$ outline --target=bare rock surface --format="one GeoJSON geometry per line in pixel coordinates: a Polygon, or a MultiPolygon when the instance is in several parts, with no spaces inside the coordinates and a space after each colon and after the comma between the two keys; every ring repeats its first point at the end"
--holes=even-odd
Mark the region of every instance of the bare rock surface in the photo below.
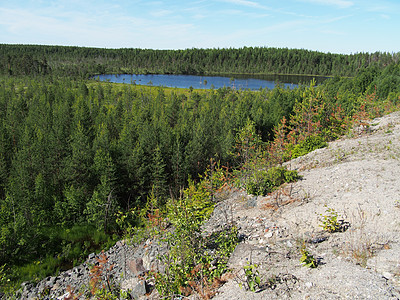
{"type": "Polygon", "coordinates": [[[232,219],[239,227],[244,239],[237,247],[230,259],[231,277],[225,285],[221,287],[216,299],[400,299],[400,113],[397,112],[372,121],[369,127],[356,129],[351,136],[329,143],[328,147],[314,151],[287,163],[288,168],[298,170],[303,177],[300,181],[285,186],[266,197],[261,197],[251,200],[251,196],[243,195],[229,199],[229,205],[233,208],[232,219]],[[247,265],[256,265],[262,282],[256,292],[246,291],[246,277],[242,268],[247,265]],[[337,213],[342,225],[340,232],[330,233],[323,230],[323,218],[330,215],[328,209],[332,209],[337,213]],[[317,268],[306,268],[300,262],[300,248],[303,244],[318,263],[317,268]],[[247,205],[253,201],[255,205],[247,205]]]}

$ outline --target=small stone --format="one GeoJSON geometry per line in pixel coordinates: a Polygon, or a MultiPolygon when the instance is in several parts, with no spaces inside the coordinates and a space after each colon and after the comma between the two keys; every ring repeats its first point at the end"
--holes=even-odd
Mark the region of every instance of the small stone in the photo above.
{"type": "Polygon", "coordinates": [[[131,293],[131,294],[134,300],[140,297],[145,295],[147,292],[146,286],[146,282],[143,280],[141,280],[134,288],[131,293]]]}
{"type": "Polygon", "coordinates": [[[144,274],[146,270],[144,267],[143,263],[143,259],[141,258],[136,258],[136,259],[129,261],[128,264],[129,269],[136,275],[134,276],[140,276],[144,275],[144,274]]]}
{"type": "Polygon", "coordinates": [[[51,288],[53,287],[56,281],[56,277],[49,277],[46,283],[47,286],[51,288]]]}
{"type": "Polygon", "coordinates": [[[149,254],[147,254],[142,258],[143,262],[143,267],[147,270],[151,270],[152,265],[151,258],[149,254]]]}
{"type": "Polygon", "coordinates": [[[88,258],[90,259],[94,259],[95,257],[95,253],[90,253],[92,254],[89,254],[88,258]]]}
{"type": "Polygon", "coordinates": [[[139,280],[139,281],[135,278],[131,278],[133,279],[126,280],[121,283],[121,289],[126,291],[130,290],[131,291],[131,295],[133,299],[137,299],[146,294],[147,293],[146,282],[143,280],[139,280]]]}
{"type": "Polygon", "coordinates": [[[273,232],[272,231],[268,231],[264,236],[266,238],[271,238],[273,236],[273,232]]]}
{"type": "Polygon", "coordinates": [[[315,244],[323,242],[327,240],[329,238],[327,237],[319,237],[309,240],[309,243],[315,244]]]}
{"type": "Polygon", "coordinates": [[[57,281],[51,288],[52,291],[57,291],[60,287],[60,285],[57,281]]]}
{"type": "Polygon", "coordinates": [[[118,248],[123,247],[123,246],[125,243],[125,241],[123,240],[119,241],[118,241],[115,246],[118,248]]]}
{"type": "Polygon", "coordinates": [[[313,283],[311,282],[306,282],[305,285],[307,288],[311,288],[313,285],[313,283]]]}
{"type": "Polygon", "coordinates": [[[22,283],[21,286],[22,289],[25,289],[25,287],[29,288],[29,287],[33,285],[30,283],[30,282],[26,281],[22,283]]]}
{"type": "Polygon", "coordinates": [[[66,293],[61,296],[57,297],[57,300],[60,300],[69,299],[70,295],[70,292],[68,292],[66,293]]]}
{"type": "Polygon", "coordinates": [[[386,279],[388,280],[392,279],[393,275],[391,273],[387,272],[383,272],[382,276],[386,279]]]}

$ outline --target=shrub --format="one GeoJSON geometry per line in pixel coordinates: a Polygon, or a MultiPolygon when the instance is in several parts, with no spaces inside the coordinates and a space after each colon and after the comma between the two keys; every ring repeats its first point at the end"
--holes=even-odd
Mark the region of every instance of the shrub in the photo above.
{"type": "Polygon", "coordinates": [[[259,287],[261,282],[261,278],[260,278],[258,269],[258,265],[248,263],[248,265],[243,267],[245,273],[246,279],[247,289],[253,292],[257,291],[256,290],[256,287],[259,287]]]}
{"type": "MultiPolygon", "coordinates": [[[[148,204],[141,214],[143,218],[143,229],[146,233],[146,237],[158,237],[160,244],[166,245],[167,253],[160,255],[158,259],[162,270],[152,271],[155,279],[155,287],[163,298],[172,298],[176,295],[188,296],[195,291],[205,299],[209,299],[218,283],[221,276],[227,269],[227,262],[238,241],[238,232],[236,227],[228,226],[209,236],[202,236],[201,231],[201,226],[210,216],[213,211],[215,203],[215,193],[225,186],[228,179],[226,172],[211,160],[211,165],[201,177],[201,181],[197,183],[189,179],[188,188],[183,190],[179,199],[168,199],[164,209],[159,209],[157,198],[152,196],[148,198],[148,204]],[[166,229],[165,223],[172,225],[166,229]]],[[[117,219],[123,226],[126,216],[122,215],[117,219]]],[[[135,229],[126,233],[135,234],[135,229]]]]}
{"type": "Polygon", "coordinates": [[[301,178],[296,170],[288,170],[284,167],[272,167],[266,171],[262,170],[256,171],[246,184],[246,191],[248,194],[259,195],[265,195],[271,192],[275,189],[281,185],[286,182],[293,182],[301,178]]]}
{"type": "Polygon", "coordinates": [[[339,221],[338,218],[339,216],[335,209],[331,208],[327,208],[326,211],[326,215],[320,214],[321,219],[322,217],[321,223],[323,224],[319,225],[319,226],[323,228],[323,230],[328,231],[326,232],[332,233],[340,231],[344,229],[342,225],[343,221],[339,221]]]}
{"type": "MultiPolygon", "coordinates": [[[[173,226],[173,230],[165,233],[163,240],[166,244],[169,252],[159,258],[160,262],[166,267],[164,272],[155,272],[155,285],[160,294],[164,297],[173,297],[173,295],[181,295],[188,296],[194,291],[210,289],[214,281],[218,279],[226,270],[229,257],[235,248],[237,243],[237,229],[234,227],[228,227],[223,229],[219,232],[207,237],[202,237],[200,226],[203,222],[203,218],[199,218],[198,209],[191,201],[190,197],[185,197],[184,199],[172,200],[167,204],[167,215],[173,226]]],[[[203,199],[206,203],[208,199],[203,199]]]]}
{"type": "Polygon", "coordinates": [[[292,159],[302,156],[320,148],[326,147],[327,145],[326,141],[319,135],[315,135],[307,137],[304,141],[303,141],[296,145],[294,147],[292,151],[292,159]]]}
{"type": "Polygon", "coordinates": [[[315,259],[313,255],[312,256],[306,248],[306,246],[304,242],[303,242],[300,248],[300,250],[301,256],[300,261],[303,265],[303,266],[311,268],[316,268],[318,264],[316,259],[315,259]]]}

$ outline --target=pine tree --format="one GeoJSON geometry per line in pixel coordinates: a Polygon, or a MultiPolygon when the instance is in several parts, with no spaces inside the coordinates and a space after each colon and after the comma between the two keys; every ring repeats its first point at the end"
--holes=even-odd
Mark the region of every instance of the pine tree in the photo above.
{"type": "Polygon", "coordinates": [[[92,168],[93,160],[92,150],[89,142],[89,138],[85,135],[83,127],[79,121],[70,138],[71,153],[65,157],[64,162],[63,176],[65,181],[65,187],[64,191],[65,197],[65,203],[58,203],[56,209],[59,213],[61,218],[65,219],[67,221],[73,221],[75,222],[83,219],[82,214],[86,205],[86,201],[91,198],[91,189],[93,182],[92,168]]]}
{"type": "Polygon", "coordinates": [[[157,146],[154,150],[153,156],[152,173],[152,186],[153,192],[155,197],[160,200],[165,198],[167,195],[167,182],[165,170],[165,165],[161,150],[159,146],[157,146]]]}
{"type": "Polygon", "coordinates": [[[96,177],[100,179],[100,183],[95,188],[91,198],[86,204],[85,213],[88,222],[96,224],[96,228],[103,229],[106,233],[109,221],[117,207],[116,194],[116,180],[115,167],[109,154],[109,153],[101,149],[98,149],[94,157],[94,169],[96,177]]]}

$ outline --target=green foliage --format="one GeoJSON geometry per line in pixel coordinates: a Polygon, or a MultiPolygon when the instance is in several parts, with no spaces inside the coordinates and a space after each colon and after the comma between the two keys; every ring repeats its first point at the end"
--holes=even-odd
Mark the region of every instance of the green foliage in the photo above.
{"type": "Polygon", "coordinates": [[[135,245],[139,244],[143,241],[148,238],[150,234],[147,230],[151,227],[147,225],[149,224],[148,219],[145,218],[145,214],[143,209],[139,214],[135,209],[126,212],[120,211],[115,212],[115,221],[120,230],[121,234],[121,238],[127,241],[131,244],[135,245]]]}
{"type": "Polygon", "coordinates": [[[197,290],[200,286],[207,285],[211,286],[213,280],[220,277],[226,270],[229,257],[235,248],[238,241],[237,237],[238,233],[237,228],[231,226],[224,229],[207,237],[202,236],[200,228],[201,224],[209,217],[214,203],[212,198],[213,190],[221,184],[216,183],[216,187],[209,189],[211,179],[221,178],[220,173],[217,168],[215,172],[207,173],[197,185],[190,181],[189,186],[183,193],[184,197],[179,199],[172,199],[168,201],[166,209],[167,218],[172,223],[173,231],[165,231],[161,236],[163,242],[167,244],[169,250],[167,254],[159,258],[161,263],[165,265],[165,272],[158,272],[155,274],[156,282],[156,288],[163,297],[171,297],[174,295],[189,295],[192,290],[197,290]]]}
{"type": "Polygon", "coordinates": [[[235,141],[235,145],[234,152],[231,154],[238,159],[240,165],[247,167],[247,165],[251,163],[251,160],[254,160],[257,156],[261,154],[260,149],[263,145],[261,138],[256,132],[255,123],[247,119],[246,125],[241,128],[237,134],[235,141]]]}
{"type": "MultiPolygon", "coordinates": [[[[10,45],[0,44],[0,74],[15,75],[43,75],[50,74],[61,76],[73,76],[86,78],[90,75],[109,73],[137,73],[146,74],[150,73],[167,74],[235,74],[239,73],[256,74],[304,74],[354,76],[359,70],[372,69],[381,69],[396,62],[398,53],[361,53],[349,55],[327,53],[298,49],[255,47],[212,49],[162,50],[142,49],[110,49],[31,45],[10,45]]],[[[362,83],[368,84],[370,78],[368,71],[362,83]]]]}
{"type": "MultiPolygon", "coordinates": [[[[212,212],[215,204],[212,200],[211,195],[211,191],[208,187],[207,181],[205,180],[197,184],[193,181],[189,179],[189,184],[188,188],[184,190],[184,196],[186,200],[181,200],[185,202],[181,205],[187,206],[193,214],[196,219],[200,222],[208,219],[212,212]]],[[[179,219],[182,215],[175,215],[171,207],[169,207],[172,214],[168,217],[172,218],[176,218],[175,217],[179,219]]],[[[169,205],[174,205],[174,202],[169,202],[169,205]]]]}
{"type": "Polygon", "coordinates": [[[161,263],[165,265],[165,272],[159,272],[155,273],[156,287],[161,295],[165,297],[171,297],[178,294],[189,295],[192,290],[196,290],[201,286],[211,286],[214,279],[220,278],[227,269],[227,263],[230,255],[235,248],[238,241],[238,233],[237,228],[231,226],[206,237],[201,235],[200,226],[212,213],[215,202],[215,192],[226,184],[226,172],[217,164],[212,162],[205,172],[198,183],[189,179],[189,185],[183,192],[183,197],[179,199],[170,199],[166,206],[166,217],[171,222],[173,230],[169,232],[159,226],[163,219],[159,210],[155,213],[149,214],[147,223],[148,231],[162,239],[168,246],[169,250],[167,254],[159,258],[161,263]],[[159,228],[155,232],[154,228],[159,228]]]}
{"type": "MultiPolygon", "coordinates": [[[[0,265],[6,264],[12,269],[38,261],[46,262],[48,257],[60,255],[65,266],[70,265],[90,249],[103,246],[103,242],[93,242],[99,231],[116,232],[117,218],[122,227],[118,233],[139,233],[151,219],[153,224],[165,220],[165,206],[168,197],[182,198],[184,208],[176,218],[181,218],[187,210],[191,211],[193,224],[186,224],[185,230],[197,226],[208,217],[228,180],[235,175],[238,185],[255,194],[265,194],[281,183],[295,180],[297,174],[264,171],[289,159],[337,137],[350,127],[353,119],[358,122],[399,108],[398,67],[392,54],[331,55],[310,51],[266,48],[162,50],[80,48],[76,47],[0,45],[0,86],[0,265]],[[133,85],[121,85],[82,80],[94,73],[123,72],[192,73],[258,72],[335,73],[353,78],[335,77],[320,86],[301,87],[291,90],[280,87],[256,92],[226,88],[203,91],[153,88],[133,85]],[[78,243],[48,235],[48,228],[61,228],[65,231],[77,227],[91,227],[92,231],[78,243]]],[[[163,225],[158,223],[155,230],[162,231],[163,225]]],[[[145,237],[150,232],[134,235],[145,237]]]]}
{"type": "Polygon", "coordinates": [[[298,144],[294,146],[293,150],[291,151],[292,157],[293,159],[304,155],[313,151],[327,146],[327,144],[325,140],[319,135],[313,135],[315,136],[310,136],[305,139],[298,144]]]}
{"type": "Polygon", "coordinates": [[[255,292],[257,287],[259,287],[261,282],[261,279],[259,275],[258,266],[257,264],[250,264],[250,262],[247,263],[249,264],[243,267],[245,273],[246,279],[247,289],[253,292],[255,292]]]}
{"type": "Polygon", "coordinates": [[[6,264],[5,264],[1,266],[0,267],[0,283],[1,291],[7,295],[4,296],[7,296],[7,299],[11,299],[14,291],[13,287],[11,285],[11,281],[9,277],[8,271],[6,267],[6,264]]]}
{"type": "Polygon", "coordinates": [[[106,232],[109,223],[117,208],[117,205],[113,192],[115,188],[116,177],[114,164],[110,155],[99,149],[96,153],[94,159],[94,168],[98,178],[100,178],[100,182],[94,190],[91,200],[87,202],[86,207],[84,211],[90,224],[96,224],[98,229],[102,229],[106,232]]]}
{"type": "Polygon", "coordinates": [[[246,124],[236,135],[234,151],[231,154],[237,161],[240,168],[233,170],[236,178],[236,184],[240,187],[245,187],[248,193],[261,194],[266,190],[272,189],[271,183],[269,181],[267,172],[262,169],[267,168],[267,163],[265,159],[267,155],[264,150],[265,145],[262,141],[260,136],[256,132],[255,124],[248,120],[246,124]]]}
{"type": "Polygon", "coordinates": [[[160,258],[161,262],[167,267],[164,273],[159,272],[155,274],[156,282],[156,287],[161,295],[165,297],[182,294],[187,296],[191,294],[192,290],[197,290],[201,285],[206,289],[211,287],[214,280],[220,278],[227,270],[227,263],[230,256],[237,244],[237,238],[238,232],[235,227],[226,228],[217,233],[205,238],[201,236],[197,230],[195,225],[184,222],[179,231],[166,236],[166,241],[171,249],[168,254],[160,258]],[[186,227],[182,232],[182,226],[186,227]]]}
{"type": "Polygon", "coordinates": [[[376,86],[376,91],[380,98],[387,98],[391,94],[400,94],[400,64],[398,63],[389,66],[386,68],[379,74],[381,76],[376,76],[374,83],[376,86]]]}
{"type": "Polygon", "coordinates": [[[97,263],[91,267],[90,272],[90,277],[88,290],[90,297],[95,297],[95,299],[119,299],[119,294],[120,294],[110,273],[114,265],[107,266],[108,258],[106,254],[102,252],[97,259],[97,263]]]}
{"type": "Polygon", "coordinates": [[[331,233],[337,232],[341,230],[341,224],[338,219],[338,214],[335,209],[331,208],[327,208],[325,214],[320,214],[321,219],[322,218],[321,222],[322,224],[318,226],[324,228],[322,229],[328,232],[331,233]]]}
{"type": "Polygon", "coordinates": [[[256,171],[250,179],[246,184],[246,191],[248,194],[259,195],[266,195],[284,183],[293,182],[301,178],[298,174],[296,170],[287,170],[286,167],[272,167],[266,171],[262,170],[256,171]]]}
{"type": "Polygon", "coordinates": [[[306,247],[304,241],[300,249],[300,255],[301,253],[300,261],[303,265],[303,266],[311,268],[315,268],[318,266],[317,261],[314,257],[314,256],[310,254],[306,247]]]}
{"type": "Polygon", "coordinates": [[[153,188],[154,196],[159,199],[165,198],[167,195],[168,186],[167,184],[166,171],[165,173],[166,166],[163,159],[161,150],[159,146],[157,146],[154,150],[154,154],[153,159],[152,168],[153,188]]]}
{"type": "Polygon", "coordinates": [[[201,235],[200,226],[212,213],[215,202],[214,193],[226,184],[226,173],[220,166],[212,161],[208,169],[200,176],[201,180],[197,183],[189,179],[188,187],[181,192],[182,197],[178,199],[169,199],[164,207],[162,200],[156,197],[154,187],[148,198],[145,207],[138,212],[133,212],[139,215],[140,223],[136,228],[132,228],[127,221],[130,214],[118,213],[117,222],[123,228],[129,238],[136,244],[148,238],[156,238],[168,247],[168,253],[158,258],[160,264],[165,266],[165,272],[155,272],[156,286],[161,295],[165,297],[180,294],[188,294],[202,285],[211,285],[213,280],[220,277],[226,270],[226,264],[237,243],[237,230],[234,226],[226,228],[207,237],[201,235]],[[168,221],[172,226],[172,230],[165,229],[168,221]]]}
{"type": "Polygon", "coordinates": [[[226,172],[218,166],[208,167],[211,157],[217,157],[221,165],[233,165],[234,161],[227,151],[234,145],[234,134],[247,120],[257,118],[252,125],[267,130],[269,125],[263,123],[270,111],[265,100],[267,91],[258,93],[244,91],[239,93],[230,90],[205,92],[191,95],[176,90],[165,93],[135,86],[85,83],[67,78],[16,78],[2,77],[0,81],[0,169],[1,173],[0,194],[0,262],[27,262],[28,253],[39,253],[39,257],[45,258],[41,231],[44,226],[62,225],[67,228],[77,224],[93,224],[100,230],[115,231],[115,212],[136,210],[132,223],[136,225],[140,224],[140,212],[146,204],[148,196],[154,185],[154,193],[159,205],[163,205],[170,195],[177,196],[182,188],[190,187],[187,193],[207,194],[212,198],[212,202],[193,201],[191,205],[197,206],[197,216],[206,216],[211,212],[218,188],[225,183],[226,172]],[[207,171],[211,179],[202,182],[196,192],[191,190],[195,183],[207,171]],[[36,243],[25,243],[33,238],[36,243]],[[188,184],[188,178],[192,178],[193,184],[188,184]],[[238,115],[230,114],[233,109],[238,115]]]}
{"type": "MultiPolygon", "coordinates": [[[[216,235],[215,244],[216,251],[214,255],[215,256],[210,258],[213,259],[218,258],[215,265],[215,269],[211,270],[212,271],[211,278],[217,278],[221,277],[223,273],[227,270],[227,263],[231,253],[234,251],[238,242],[238,230],[235,226],[231,226],[213,235],[216,235]]],[[[213,236],[211,236],[208,241],[213,240],[213,236]]]]}
{"type": "Polygon", "coordinates": [[[108,248],[114,244],[116,240],[101,231],[97,231],[93,226],[75,226],[69,229],[63,228],[61,226],[47,227],[40,230],[41,236],[32,238],[28,242],[32,244],[40,243],[42,248],[36,247],[41,251],[46,254],[39,258],[34,253],[30,258],[25,254],[25,259],[29,262],[22,264],[14,264],[8,273],[8,279],[10,279],[10,287],[16,287],[24,281],[37,281],[49,276],[53,275],[60,271],[68,269],[82,262],[90,253],[97,252],[101,249],[108,248]]]}

